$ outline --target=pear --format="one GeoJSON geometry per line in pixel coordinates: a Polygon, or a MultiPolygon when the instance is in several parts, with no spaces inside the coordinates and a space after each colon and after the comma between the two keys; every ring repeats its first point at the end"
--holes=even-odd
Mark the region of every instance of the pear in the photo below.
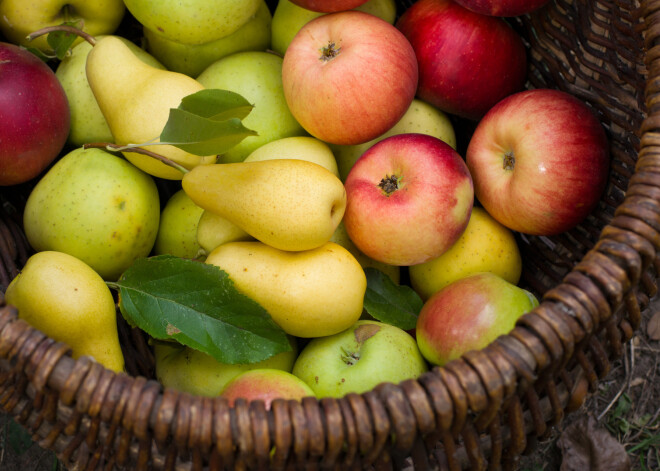
{"type": "Polygon", "coordinates": [[[208,255],[206,262],[217,266],[226,272],[238,290],[264,307],[278,325],[288,334],[304,338],[320,337],[335,334],[353,325],[361,317],[366,289],[366,278],[363,269],[352,254],[337,244],[329,242],[315,249],[297,252],[282,251],[257,241],[227,243],[218,247],[208,255]]]}
{"type": "Polygon", "coordinates": [[[198,222],[196,235],[198,243],[203,253],[206,255],[220,245],[228,242],[254,240],[249,234],[223,217],[209,211],[203,210],[198,222]]]}
{"type": "Polygon", "coordinates": [[[5,294],[6,302],[16,307],[21,318],[46,335],[57,341],[65,343],[71,348],[73,359],[84,355],[92,357],[107,368],[117,372],[124,371],[124,359],[118,337],[116,311],[115,303],[111,291],[102,278],[90,267],[76,257],[58,251],[45,251],[36,253],[30,257],[21,271],[10,283],[5,294]]]}
{"type": "Polygon", "coordinates": [[[200,254],[200,246],[197,240],[197,228],[203,209],[194,204],[183,190],[179,190],[170,196],[161,213],[158,231],[154,247],[155,255],[167,254],[183,258],[194,259],[200,254]]]}
{"type": "Polygon", "coordinates": [[[195,204],[228,220],[258,240],[278,249],[296,251],[312,249],[320,246],[329,240],[343,216],[346,205],[346,194],[343,184],[336,175],[318,164],[299,159],[277,159],[260,161],[199,166],[186,173],[182,181],[182,187],[195,204]]]}
{"type": "MultiPolygon", "coordinates": [[[[117,145],[141,144],[151,141],[157,141],[168,119],[171,108],[177,108],[184,97],[204,89],[200,83],[187,75],[151,66],[142,61],[117,36],[106,36],[97,42],[87,56],[86,73],[89,84],[117,145]]],[[[173,180],[179,180],[183,177],[181,172],[151,157],[132,152],[124,152],[124,156],[137,167],[153,176],[173,180]]],[[[217,156],[197,156],[170,145],[158,145],[155,151],[189,169],[199,165],[214,163],[217,156]]]]}

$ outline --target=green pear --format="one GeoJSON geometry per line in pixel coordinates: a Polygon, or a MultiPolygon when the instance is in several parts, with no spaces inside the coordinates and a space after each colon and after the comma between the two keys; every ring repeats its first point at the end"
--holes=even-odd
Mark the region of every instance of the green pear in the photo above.
{"type": "Polygon", "coordinates": [[[366,277],[361,266],[347,250],[336,244],[329,242],[315,249],[296,252],[279,250],[262,243],[256,242],[233,242],[221,245],[208,255],[206,263],[216,265],[227,273],[237,289],[260,304],[286,333],[303,338],[322,337],[342,331],[357,321],[362,313],[364,296],[366,291],[366,277]]]}
{"type": "Polygon", "coordinates": [[[154,352],[156,377],[164,386],[192,394],[211,397],[217,396],[226,384],[232,379],[245,371],[263,368],[274,369],[291,372],[298,351],[296,339],[289,337],[292,349],[286,352],[282,352],[259,362],[248,364],[227,364],[218,361],[211,356],[198,350],[173,342],[154,342],[153,347],[154,352]]]}
{"type": "Polygon", "coordinates": [[[221,163],[241,162],[255,149],[268,142],[285,137],[307,135],[303,128],[292,115],[286,102],[284,95],[281,76],[283,58],[273,53],[262,51],[245,51],[229,55],[213,63],[198,76],[197,80],[207,88],[230,90],[241,95],[254,105],[253,110],[243,120],[244,126],[257,132],[257,136],[249,136],[219,157],[221,163]]]}
{"type": "Polygon", "coordinates": [[[334,174],[339,177],[337,165],[334,155],[328,144],[316,138],[309,136],[294,136],[275,140],[265,144],[251,152],[244,161],[246,162],[277,159],[298,159],[305,160],[316,163],[324,167],[334,174]]]}
{"type": "Polygon", "coordinates": [[[36,253],[30,257],[21,271],[10,283],[5,294],[6,302],[16,307],[21,318],[54,340],[65,343],[72,349],[72,357],[90,356],[107,368],[117,372],[124,371],[124,357],[119,343],[115,303],[112,293],[101,277],[89,266],[74,256],[54,251],[43,251],[36,253]]]}
{"type": "Polygon", "coordinates": [[[184,175],[181,186],[195,204],[228,220],[255,238],[278,249],[297,251],[319,247],[329,240],[343,216],[346,204],[346,192],[339,178],[318,164],[302,160],[288,159],[278,159],[264,161],[198,166],[184,175]]]}
{"type": "Polygon", "coordinates": [[[381,140],[394,135],[408,133],[419,133],[434,136],[445,142],[455,149],[456,145],[456,135],[452,124],[447,114],[433,106],[419,99],[415,98],[402,118],[389,130],[380,136],[370,141],[356,145],[330,145],[336,158],[341,180],[345,181],[349,171],[360,156],[373,145],[381,140]]]}
{"type": "Polygon", "coordinates": [[[216,40],[232,34],[247,22],[256,12],[262,0],[189,0],[185,1],[171,0],[163,0],[156,2],[149,0],[124,0],[126,7],[139,23],[171,40],[186,44],[201,44],[216,40]]]}
{"type": "Polygon", "coordinates": [[[167,254],[183,258],[194,259],[198,257],[201,248],[197,240],[197,228],[203,209],[197,206],[182,189],[171,195],[161,212],[159,227],[154,247],[155,255],[167,254]]]}
{"type": "MultiPolygon", "coordinates": [[[[71,126],[67,144],[73,147],[79,147],[86,143],[97,142],[112,142],[113,138],[107,123],[92,92],[88,82],[85,69],[87,57],[93,46],[88,42],[83,41],[72,48],[71,53],[61,60],[56,69],[56,75],[65,91],[69,104],[71,116],[71,126]]],[[[163,65],[150,54],[125,38],[119,37],[140,60],[156,68],[165,69],[163,65]]],[[[98,41],[103,37],[97,37],[98,41]]]]}
{"type": "Polygon", "coordinates": [[[196,237],[203,254],[207,255],[218,246],[228,242],[254,240],[254,238],[242,229],[229,221],[225,218],[209,211],[203,210],[197,226],[197,230],[196,237]]]}
{"type": "MultiPolygon", "coordinates": [[[[279,0],[276,8],[273,14],[271,30],[271,49],[283,56],[288,46],[293,38],[304,25],[313,19],[325,14],[313,11],[299,6],[288,0],[279,0]]],[[[396,15],[396,5],[395,0],[370,0],[354,9],[372,14],[394,25],[396,15]]]]}
{"type": "MultiPolygon", "coordinates": [[[[89,84],[114,138],[114,142],[121,145],[132,144],[141,144],[158,139],[168,119],[171,108],[177,108],[184,97],[204,89],[202,85],[194,79],[186,75],[150,66],[142,61],[117,36],[107,36],[98,41],[87,56],[86,71],[89,84]]],[[[166,179],[179,180],[183,177],[181,172],[151,157],[132,152],[123,152],[124,156],[136,166],[150,175],[166,179]]],[[[170,145],[157,145],[156,152],[188,168],[215,162],[216,156],[197,156],[170,145]]]]}
{"type": "Polygon", "coordinates": [[[41,178],[29,195],[24,210],[24,230],[29,243],[36,251],[52,250],[64,252],[77,257],[89,265],[106,280],[114,281],[138,258],[147,256],[152,250],[159,226],[160,206],[158,190],[152,177],[141,171],[121,157],[102,150],[77,148],[64,156],[41,178]]]}
{"type": "Polygon", "coordinates": [[[271,34],[271,14],[265,0],[261,0],[261,4],[255,15],[237,30],[229,35],[216,40],[201,44],[184,44],[168,39],[145,27],[143,29],[147,50],[167,66],[168,70],[183,73],[192,77],[196,77],[212,63],[226,56],[236,52],[253,50],[258,51],[266,50],[270,46],[271,34]]]}

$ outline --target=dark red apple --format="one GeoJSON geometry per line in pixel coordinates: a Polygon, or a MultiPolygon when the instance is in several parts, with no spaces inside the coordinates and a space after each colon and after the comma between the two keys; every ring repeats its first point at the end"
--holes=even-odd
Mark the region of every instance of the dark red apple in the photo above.
{"type": "Polygon", "coordinates": [[[5,186],[23,183],[39,175],[58,156],[66,141],[70,126],[70,113],[66,95],[53,70],[45,63],[27,50],[12,44],[0,42],[0,185],[5,186]]]}
{"type": "Polygon", "coordinates": [[[475,13],[450,0],[419,0],[404,12],[395,25],[406,36],[415,51],[419,69],[418,97],[449,113],[477,121],[494,105],[503,98],[522,89],[525,81],[527,64],[526,51],[521,37],[501,18],[475,13]]]}
{"type": "Polygon", "coordinates": [[[507,17],[512,17],[530,13],[540,8],[549,2],[549,0],[453,0],[458,4],[477,13],[494,16],[507,17]]]}
{"type": "Polygon", "coordinates": [[[291,0],[291,2],[303,8],[313,11],[325,13],[329,13],[343,11],[352,9],[364,4],[368,0],[291,0]]]}

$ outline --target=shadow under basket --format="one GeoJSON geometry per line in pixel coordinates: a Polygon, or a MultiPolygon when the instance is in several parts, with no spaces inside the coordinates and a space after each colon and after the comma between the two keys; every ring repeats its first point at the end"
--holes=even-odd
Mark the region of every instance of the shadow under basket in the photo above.
{"type": "MultiPolygon", "coordinates": [[[[525,264],[521,283],[542,298],[539,306],[521,318],[513,331],[484,348],[402,384],[383,384],[364,394],[350,394],[339,399],[276,400],[268,411],[261,402],[239,401],[231,408],[224,399],[200,397],[167,389],[154,379],[152,355],[142,333],[128,328],[119,315],[120,330],[129,374],[116,374],[85,358],[73,360],[66,345],[53,341],[21,320],[15,308],[0,303],[0,406],[28,429],[42,447],[53,450],[67,468],[79,470],[146,469],[171,470],[262,469],[398,469],[413,465],[415,469],[516,469],[520,456],[582,404],[608,374],[612,359],[619,357],[640,324],[641,314],[657,291],[660,224],[660,0],[552,0],[544,9],[509,21],[525,39],[529,58],[528,88],[554,88],[566,91],[586,102],[599,117],[611,142],[611,164],[607,189],[594,212],[575,229],[554,237],[518,237],[525,264]]],[[[0,231],[0,282],[4,289],[32,252],[21,230],[21,188],[0,188],[3,203],[0,231]]],[[[412,2],[399,2],[399,13],[412,2]]]]}

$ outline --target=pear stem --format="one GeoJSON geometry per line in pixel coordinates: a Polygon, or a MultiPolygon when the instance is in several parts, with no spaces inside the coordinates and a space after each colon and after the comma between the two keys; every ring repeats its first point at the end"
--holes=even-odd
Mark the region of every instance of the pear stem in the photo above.
{"type": "Polygon", "coordinates": [[[86,143],[82,145],[83,149],[94,148],[99,148],[107,150],[111,152],[132,152],[149,156],[158,160],[164,164],[176,169],[185,174],[189,172],[189,170],[181,165],[162,155],[143,148],[131,145],[122,145],[106,142],[97,142],[93,143],[86,143]]]}
{"type": "Polygon", "coordinates": [[[31,33],[26,37],[28,41],[32,41],[38,37],[53,32],[60,31],[76,35],[81,37],[93,46],[96,44],[96,39],[91,35],[78,28],[68,25],[54,25],[52,26],[48,26],[31,33]]]}

